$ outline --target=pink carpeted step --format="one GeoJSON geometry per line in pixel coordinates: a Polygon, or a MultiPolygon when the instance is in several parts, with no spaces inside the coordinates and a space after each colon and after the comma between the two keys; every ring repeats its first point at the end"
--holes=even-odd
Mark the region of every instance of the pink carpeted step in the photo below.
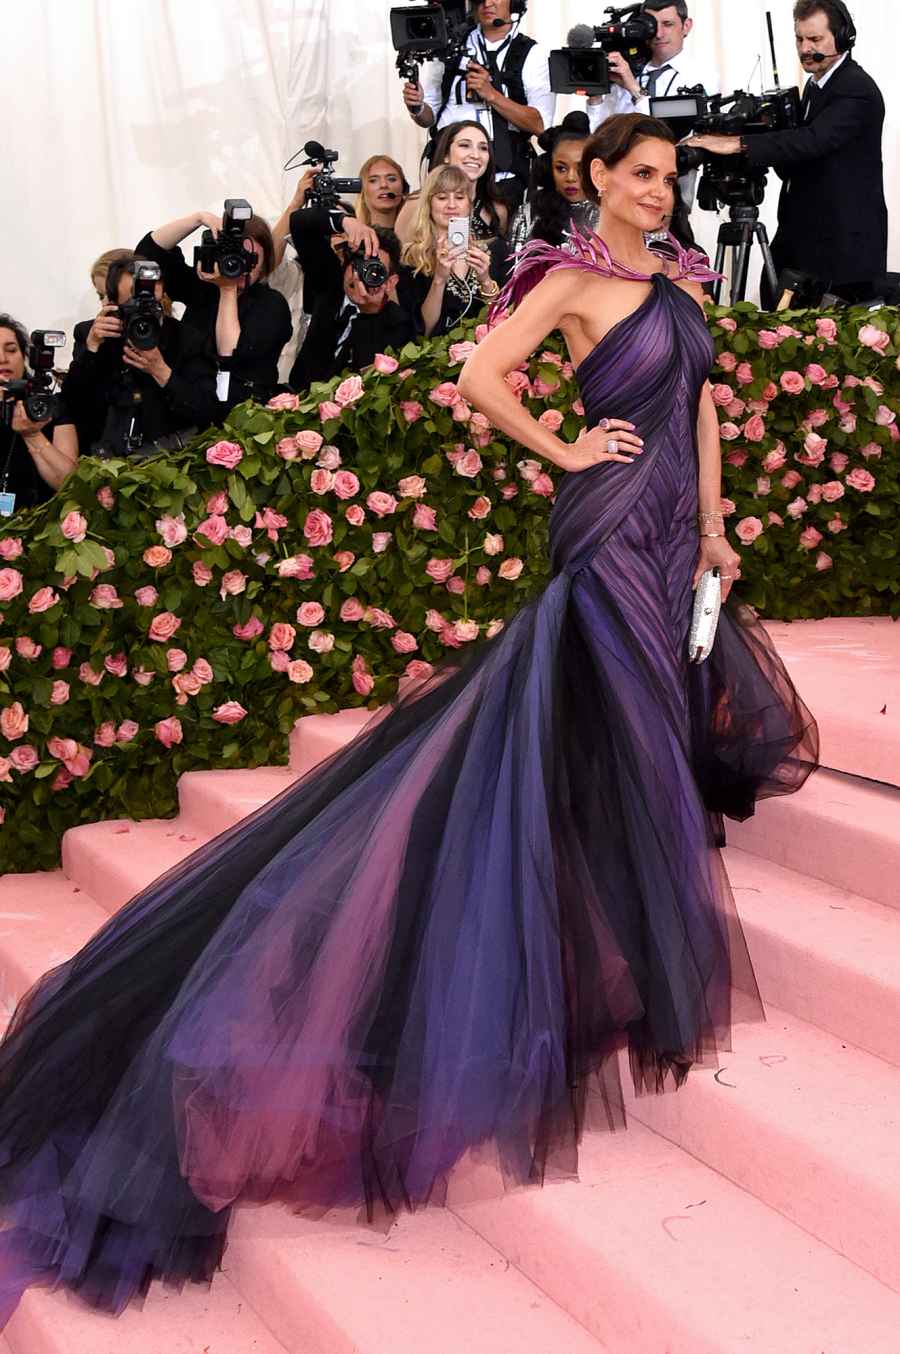
{"type": "Polygon", "coordinates": [[[734,1053],[722,1053],[720,1072],[694,1071],[678,1093],[629,1099],[630,1116],[683,1148],[795,1222],[900,1293],[900,1152],[896,1149],[900,1119],[900,1070],[771,1007],[768,1023],[736,1028],[734,1053]]]}
{"type": "Polygon", "coordinates": [[[600,1340],[611,1354],[835,1354],[896,1354],[900,1315],[900,1296],[699,1161],[632,1121],[626,1133],[588,1135],[582,1147],[579,1182],[563,1182],[470,1203],[453,1202],[453,1210],[600,1340]]]}
{"type": "Polygon", "coordinates": [[[892,908],[900,908],[900,789],[820,769],[796,795],[764,801],[746,823],[727,823],[728,844],[892,908]]]}
{"type": "Polygon", "coordinates": [[[900,1066],[900,912],[732,847],[725,852],[725,860],[762,994],[766,1002],[900,1066]]]}
{"type": "Polygon", "coordinates": [[[5,1011],[10,1013],[18,1000],[47,970],[69,959],[109,919],[107,914],[82,890],[59,871],[37,874],[8,874],[0,879],[0,1000],[5,1011]]]}
{"type": "Polygon", "coordinates": [[[900,626],[885,616],[765,624],[801,695],[817,719],[821,733],[823,766],[900,786],[900,626]]]}
{"type": "Polygon", "coordinates": [[[185,831],[194,828],[204,835],[212,837],[229,828],[280,794],[295,782],[297,776],[289,768],[265,767],[253,770],[221,770],[189,772],[181,776],[178,787],[180,808],[179,821],[185,831]]]}
{"type": "Polygon", "coordinates": [[[290,766],[296,775],[302,776],[325,759],[338,751],[355,737],[373,717],[373,712],[366,709],[349,709],[334,714],[312,715],[298,720],[290,736],[290,766]]]}
{"type": "Polygon", "coordinates": [[[222,1274],[209,1287],[188,1284],[180,1294],[154,1283],[142,1308],[130,1307],[118,1319],[98,1314],[68,1295],[37,1290],[28,1291],[5,1330],[11,1354],[285,1354],[285,1350],[265,1324],[222,1274]]]}
{"type": "Polygon", "coordinates": [[[601,1354],[602,1346],[453,1214],[445,1210],[428,1210],[400,1218],[388,1233],[327,1219],[317,1224],[271,1208],[261,1210],[238,1210],[225,1263],[232,1282],[267,1322],[290,1354],[601,1354]]]}
{"type": "Polygon", "coordinates": [[[62,867],[66,876],[85,890],[101,906],[112,913],[149,884],[194,851],[208,839],[208,834],[176,818],[171,820],[153,820],[137,823],[126,820],[112,820],[80,826],[69,830],[63,838],[62,867]]]}

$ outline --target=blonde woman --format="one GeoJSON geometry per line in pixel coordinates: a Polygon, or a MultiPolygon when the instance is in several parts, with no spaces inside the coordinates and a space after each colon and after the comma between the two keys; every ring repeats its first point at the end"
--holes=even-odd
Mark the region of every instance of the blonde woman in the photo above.
{"type": "Polygon", "coordinates": [[[391,156],[375,155],[366,160],[358,173],[362,183],[362,192],[357,200],[356,219],[367,226],[395,229],[398,217],[407,200],[410,188],[402,168],[391,156]]]}
{"type": "Polygon", "coordinates": [[[445,164],[432,171],[423,186],[411,235],[403,250],[403,261],[413,272],[413,292],[426,337],[447,333],[466,316],[475,313],[496,296],[505,277],[508,252],[504,241],[496,239],[482,246],[471,239],[466,250],[452,249],[448,239],[448,225],[454,217],[472,218],[472,200],[469,180],[462,170],[445,164]]]}

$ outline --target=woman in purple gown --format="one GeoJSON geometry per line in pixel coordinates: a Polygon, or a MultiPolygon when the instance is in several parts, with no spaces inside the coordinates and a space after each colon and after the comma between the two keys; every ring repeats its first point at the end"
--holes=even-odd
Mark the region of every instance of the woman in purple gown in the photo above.
{"type": "Polygon", "coordinates": [[[816,762],[816,729],[755,617],[731,604],[723,613],[712,657],[698,668],[685,660],[694,578],[708,564],[735,576],[737,558],[718,528],[720,452],[706,380],[713,355],[694,278],[706,275],[693,256],[648,253],[643,239],[671,210],[676,156],[665,126],[637,116],[610,120],[586,149],[586,180],[602,191],[601,234],[560,252],[539,244],[521,267],[518,287],[550,274],[476,352],[462,377],[463,390],[508,434],[565,470],[552,518],[553,581],[495,637],[409,694],[344,750],[255,815],[208,844],[133,900],[71,961],[46,975],[22,1003],[0,1052],[0,1186],[8,1227],[0,1236],[0,1320],[5,1320],[27,1283],[68,1286],[96,1306],[117,1312],[153,1280],[209,1280],[221,1259],[231,1206],[241,1201],[282,1200],[301,1210],[360,1205],[371,1215],[442,1200],[448,1175],[467,1151],[488,1152],[511,1184],[573,1174],[582,1128],[624,1122],[617,1054],[626,1049],[637,1089],[657,1091],[728,1044],[733,990],[753,1016],[760,1002],[719,854],[722,813],[746,818],[758,797],[796,790],[816,762]],[[558,325],[577,365],[590,431],[569,447],[533,421],[501,379],[558,325]]]}

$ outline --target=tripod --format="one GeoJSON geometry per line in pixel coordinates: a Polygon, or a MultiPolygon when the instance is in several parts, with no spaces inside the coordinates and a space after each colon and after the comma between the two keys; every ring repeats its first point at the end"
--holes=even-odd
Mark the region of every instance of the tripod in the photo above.
{"type": "MultiPolygon", "coordinates": [[[[718,233],[715,272],[723,273],[727,250],[731,252],[731,277],[730,298],[731,304],[745,300],[752,243],[755,239],[761,250],[764,268],[774,295],[777,291],[778,277],[772,256],[768,235],[765,225],[759,219],[759,207],[748,204],[738,204],[729,206],[729,221],[721,224],[718,233]]],[[[720,303],[722,284],[721,280],[715,284],[714,296],[716,303],[720,303]]]]}

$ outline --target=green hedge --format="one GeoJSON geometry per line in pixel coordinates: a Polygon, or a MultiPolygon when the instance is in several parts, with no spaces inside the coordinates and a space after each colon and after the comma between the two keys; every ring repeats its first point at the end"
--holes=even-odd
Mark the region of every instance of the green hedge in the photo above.
{"type": "MultiPolygon", "coordinates": [[[[177,779],[185,770],[285,762],[288,732],[299,715],[387,701],[405,671],[412,677],[501,624],[547,577],[547,520],[554,484],[546,468],[509,445],[461,400],[452,379],[481,330],[472,321],[445,340],[409,346],[365,375],[313,388],[309,398],[281,397],[279,408],[244,405],[182,454],[139,466],[85,458],[54,501],[3,524],[0,539],[0,870],[52,868],[67,827],[105,817],[167,816],[175,812],[177,779]]],[[[746,541],[742,596],[769,618],[900,612],[900,569],[897,558],[898,314],[788,315],[778,333],[750,306],[712,312],[719,355],[715,381],[723,427],[729,519],[746,541]]],[[[573,440],[582,422],[576,387],[560,342],[552,340],[524,371],[510,376],[531,409],[573,440]]]]}

